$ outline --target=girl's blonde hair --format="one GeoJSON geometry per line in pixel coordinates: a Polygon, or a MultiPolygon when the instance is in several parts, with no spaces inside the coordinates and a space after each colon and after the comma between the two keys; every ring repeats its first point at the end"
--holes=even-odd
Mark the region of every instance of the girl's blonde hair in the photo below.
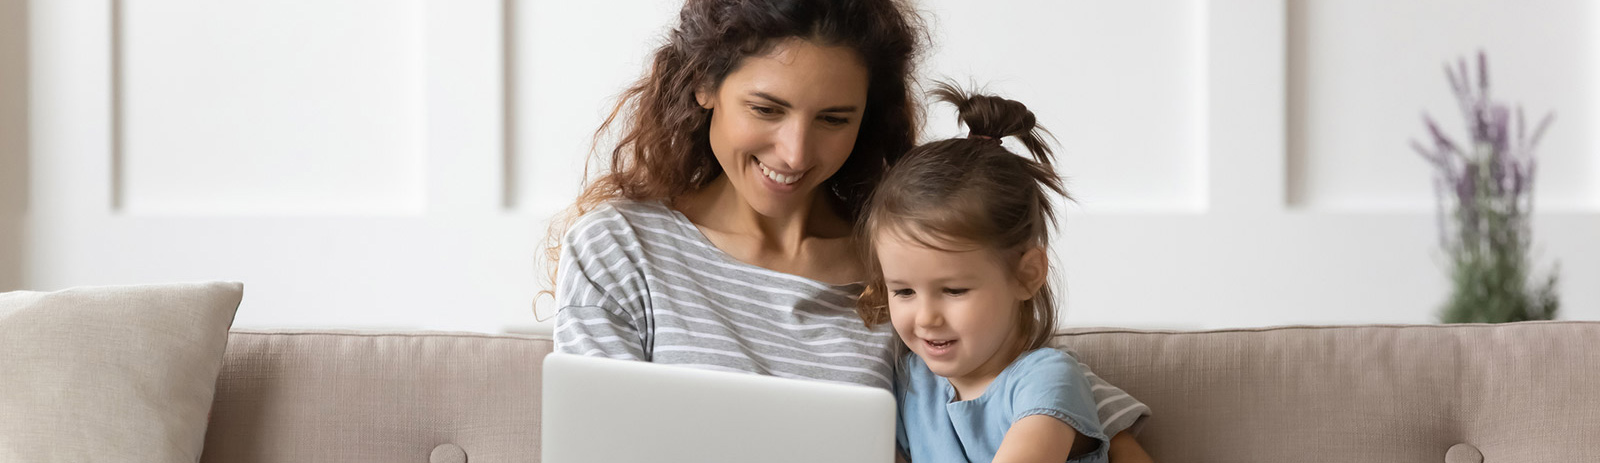
{"type": "MultiPolygon", "coordinates": [[[[960,252],[951,245],[970,245],[996,251],[1007,269],[1014,269],[1025,252],[1037,248],[1048,250],[1050,230],[1054,227],[1054,214],[1048,192],[1052,191],[1070,200],[1051,164],[1051,151],[1041,136],[1047,134],[1024,104],[997,96],[967,93],[948,83],[938,83],[930,94],[938,100],[954,104],[963,123],[970,129],[970,136],[927,143],[913,149],[892,166],[867,203],[864,220],[858,222],[857,234],[868,271],[868,281],[859,299],[857,311],[868,326],[889,322],[888,295],[873,239],[888,231],[932,249],[960,252]],[[1018,156],[1000,145],[1003,137],[1015,137],[1026,147],[1033,159],[1018,156]]],[[[1028,351],[1046,345],[1055,328],[1054,296],[1046,283],[1033,298],[1021,304],[1021,328],[1028,351]]]]}

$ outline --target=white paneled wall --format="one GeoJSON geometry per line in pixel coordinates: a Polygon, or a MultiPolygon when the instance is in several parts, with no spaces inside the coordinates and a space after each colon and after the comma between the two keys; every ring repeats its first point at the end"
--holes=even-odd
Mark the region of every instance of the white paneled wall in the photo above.
{"type": "MultiPolygon", "coordinates": [[[[1055,1],[978,2],[942,0],[925,2],[936,43],[923,74],[934,79],[948,79],[964,85],[975,83],[1031,106],[1041,122],[1059,138],[1063,164],[1085,212],[1198,213],[1207,209],[1205,104],[1207,25],[1202,1],[1127,2],[1055,1]]],[[[943,137],[958,135],[953,107],[938,106],[929,115],[929,135],[943,137]]]]}
{"type": "Polygon", "coordinates": [[[118,209],[131,214],[257,215],[348,214],[416,214],[423,210],[424,26],[421,1],[345,0],[330,2],[231,2],[163,0],[119,2],[115,42],[117,110],[112,122],[121,139],[115,141],[118,209]]]}
{"type": "Polygon", "coordinates": [[[647,70],[651,54],[676,20],[680,2],[604,0],[584,2],[544,1],[511,1],[508,63],[510,73],[512,130],[509,149],[513,160],[512,203],[521,212],[543,215],[568,207],[579,191],[585,156],[591,149],[595,131],[615,107],[616,97],[647,70]]]}
{"type": "MultiPolygon", "coordinates": [[[[676,14],[675,2],[510,0],[308,1],[79,0],[11,2],[27,19],[21,38],[0,35],[0,60],[29,78],[0,80],[0,129],[25,127],[26,141],[0,140],[4,202],[0,206],[0,286],[38,288],[205,279],[243,280],[248,291],[235,325],[547,331],[528,308],[542,281],[537,250],[548,217],[573,199],[593,132],[624,87],[637,78],[676,14]]],[[[1565,318],[1600,319],[1600,168],[1599,7],[1588,1],[1272,1],[1234,0],[1134,2],[929,0],[919,4],[937,41],[924,66],[925,77],[978,83],[1029,104],[1061,142],[1061,163],[1080,202],[1069,209],[1056,252],[1068,324],[1192,328],[1311,323],[1429,323],[1447,288],[1435,242],[1427,169],[1405,143],[1424,134],[1417,114],[1427,110],[1452,130],[1460,130],[1440,64],[1482,49],[1489,51],[1496,94],[1560,116],[1543,146],[1537,237],[1543,260],[1561,259],[1565,318]]],[[[937,106],[929,115],[929,136],[958,135],[951,109],[937,106]]]]}
{"type": "Polygon", "coordinates": [[[1558,112],[1550,137],[1541,144],[1537,209],[1553,212],[1600,212],[1600,140],[1596,101],[1600,101],[1600,15],[1600,3],[1576,0],[1547,0],[1523,2],[1438,0],[1397,2],[1375,0],[1293,2],[1289,9],[1289,65],[1290,165],[1295,181],[1290,192],[1292,205],[1316,210],[1429,212],[1434,204],[1431,184],[1417,179],[1431,176],[1429,166],[1408,149],[1396,150],[1414,139],[1432,143],[1422,130],[1421,112],[1425,110],[1456,140],[1468,140],[1458,107],[1442,67],[1467,57],[1470,73],[1477,75],[1476,50],[1487,52],[1492,93],[1498,98],[1523,104],[1531,130],[1546,113],[1558,112]]]}

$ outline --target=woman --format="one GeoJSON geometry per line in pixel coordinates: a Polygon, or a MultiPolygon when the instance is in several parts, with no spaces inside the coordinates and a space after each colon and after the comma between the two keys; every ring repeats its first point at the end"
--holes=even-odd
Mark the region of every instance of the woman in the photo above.
{"type": "MultiPolygon", "coordinates": [[[[552,227],[551,257],[555,259],[557,351],[890,388],[894,335],[886,325],[865,327],[852,311],[865,275],[850,235],[857,215],[885,168],[915,144],[917,113],[911,82],[922,33],[909,9],[895,0],[845,1],[793,0],[687,0],[666,43],[655,52],[650,71],[625,93],[600,133],[623,116],[620,143],[611,151],[610,169],[588,183],[569,216],[552,227]]],[[[1146,406],[1091,374],[1102,421],[1112,440],[1112,459],[1124,462],[1149,458],[1126,431],[1149,412],[1146,406]]]]}

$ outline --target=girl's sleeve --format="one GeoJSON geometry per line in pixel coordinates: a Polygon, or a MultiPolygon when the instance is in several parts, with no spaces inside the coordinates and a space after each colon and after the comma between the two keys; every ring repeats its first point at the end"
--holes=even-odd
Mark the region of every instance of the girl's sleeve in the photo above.
{"type": "Polygon", "coordinates": [[[643,277],[636,260],[636,237],[618,212],[611,208],[605,207],[592,212],[576,222],[563,238],[558,266],[555,296],[558,308],[555,320],[555,352],[635,360],[649,360],[649,328],[644,305],[649,300],[643,277]]]}
{"type": "Polygon", "coordinates": [[[1095,450],[1077,461],[1103,461],[1109,448],[1109,437],[1099,419],[1094,395],[1091,391],[1092,385],[1085,368],[1072,357],[1062,352],[1052,350],[1028,356],[1023,359],[1026,374],[1020,376],[1011,393],[1012,415],[1008,420],[1013,423],[1026,417],[1036,415],[1048,415],[1065,423],[1087,438],[1096,440],[1099,444],[1095,450]]]}

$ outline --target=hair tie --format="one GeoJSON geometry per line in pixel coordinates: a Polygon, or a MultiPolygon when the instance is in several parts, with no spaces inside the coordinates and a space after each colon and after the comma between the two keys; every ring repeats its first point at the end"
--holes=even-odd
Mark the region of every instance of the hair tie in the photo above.
{"type": "Polygon", "coordinates": [[[971,140],[975,140],[990,141],[997,145],[1002,142],[1001,138],[993,137],[985,135],[975,134],[970,134],[967,138],[971,140]]]}

